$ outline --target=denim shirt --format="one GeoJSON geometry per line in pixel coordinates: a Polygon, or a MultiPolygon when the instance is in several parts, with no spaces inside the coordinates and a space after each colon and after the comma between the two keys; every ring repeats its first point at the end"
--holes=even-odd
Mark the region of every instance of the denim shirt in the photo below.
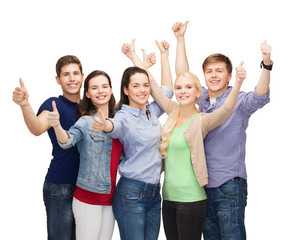
{"type": "MultiPolygon", "coordinates": [[[[208,183],[207,188],[218,187],[229,180],[235,177],[239,177],[247,179],[247,175],[245,161],[246,147],[246,130],[248,126],[249,119],[251,115],[270,101],[269,93],[265,95],[258,95],[255,90],[250,92],[240,92],[235,106],[233,112],[228,119],[215,129],[209,132],[204,141],[206,161],[207,161],[208,179],[208,183]]],[[[212,104],[210,103],[207,89],[204,88],[202,93],[198,101],[200,111],[208,113],[212,112],[221,107],[229,94],[230,94],[232,87],[229,87],[226,91],[216,98],[216,102],[212,104]]]]}
{"type": "Polygon", "coordinates": [[[77,181],[76,185],[83,189],[93,192],[98,193],[109,194],[111,189],[111,180],[110,171],[111,161],[112,139],[110,136],[107,136],[101,132],[94,132],[92,126],[93,128],[93,119],[99,116],[97,113],[93,116],[83,116],[68,130],[68,134],[69,138],[66,144],[59,143],[62,148],[66,149],[76,145],[80,154],[80,164],[77,181]]]}
{"type": "MultiPolygon", "coordinates": [[[[123,146],[125,157],[121,162],[119,166],[119,174],[125,177],[143,182],[155,184],[159,183],[162,163],[159,147],[161,130],[161,125],[158,119],[164,112],[155,101],[146,106],[147,117],[142,110],[123,104],[121,110],[116,113],[113,119],[109,119],[115,125],[111,133],[105,133],[113,138],[118,138],[123,146]]],[[[167,87],[162,87],[163,92],[170,98],[173,96],[173,91],[167,87]]]]}

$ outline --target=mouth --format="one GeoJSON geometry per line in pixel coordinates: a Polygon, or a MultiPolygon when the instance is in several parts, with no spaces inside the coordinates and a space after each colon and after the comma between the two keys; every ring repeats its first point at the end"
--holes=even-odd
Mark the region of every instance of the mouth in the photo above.
{"type": "Polygon", "coordinates": [[[211,80],[210,83],[215,85],[220,83],[220,80],[211,80]]]}
{"type": "Polygon", "coordinates": [[[148,96],[145,94],[141,94],[143,95],[137,95],[137,98],[142,99],[144,99],[148,96]]]}
{"type": "Polygon", "coordinates": [[[95,97],[99,100],[103,100],[106,99],[106,95],[102,95],[95,97]]]}
{"type": "Polygon", "coordinates": [[[71,88],[74,88],[78,86],[78,84],[76,83],[71,83],[67,85],[71,88]]]}

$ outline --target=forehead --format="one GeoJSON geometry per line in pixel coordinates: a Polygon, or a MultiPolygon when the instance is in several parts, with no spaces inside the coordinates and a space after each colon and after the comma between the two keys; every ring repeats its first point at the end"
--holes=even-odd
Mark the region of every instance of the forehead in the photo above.
{"type": "Polygon", "coordinates": [[[149,81],[149,80],[146,74],[142,73],[136,73],[130,77],[130,83],[128,84],[141,83],[139,84],[148,83],[149,81]]]}
{"type": "Polygon", "coordinates": [[[189,84],[194,85],[194,81],[190,78],[185,76],[181,76],[177,78],[175,84],[176,85],[187,85],[189,84]]]}
{"type": "Polygon", "coordinates": [[[205,67],[205,69],[218,69],[218,68],[222,69],[226,69],[226,63],[224,62],[212,62],[208,63],[205,67]]]}
{"type": "Polygon", "coordinates": [[[72,63],[64,65],[61,69],[61,73],[68,72],[73,72],[77,71],[80,72],[80,69],[78,64],[74,63],[72,63]]]}
{"type": "Polygon", "coordinates": [[[98,75],[100,76],[96,76],[90,79],[89,84],[89,86],[96,85],[100,85],[109,84],[109,82],[107,78],[108,77],[106,77],[102,75],[98,75]]]}

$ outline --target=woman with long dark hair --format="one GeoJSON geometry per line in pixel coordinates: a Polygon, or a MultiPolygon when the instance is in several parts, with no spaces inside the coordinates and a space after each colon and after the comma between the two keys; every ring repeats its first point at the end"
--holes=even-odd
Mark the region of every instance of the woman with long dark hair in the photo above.
{"type": "Polygon", "coordinates": [[[80,154],[80,165],[73,202],[73,209],[76,225],[76,240],[86,240],[111,239],[114,227],[114,218],[112,210],[112,199],[115,187],[118,164],[120,156],[122,150],[122,146],[118,139],[113,139],[109,136],[107,136],[101,132],[94,132],[92,128],[93,119],[98,116],[97,110],[101,110],[105,117],[113,117],[114,113],[115,99],[112,93],[112,87],[110,78],[104,71],[94,71],[86,77],[84,84],[84,94],[79,106],[79,120],[67,132],[61,127],[56,104],[53,101],[53,112],[49,112],[49,123],[54,129],[61,148],[69,148],[76,145],[80,154]]]}

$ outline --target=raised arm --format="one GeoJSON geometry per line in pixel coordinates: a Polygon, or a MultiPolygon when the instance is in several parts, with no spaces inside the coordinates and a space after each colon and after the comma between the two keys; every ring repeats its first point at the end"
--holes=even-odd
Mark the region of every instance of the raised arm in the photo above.
{"type": "Polygon", "coordinates": [[[13,101],[20,106],[26,126],[33,135],[38,136],[49,129],[50,127],[47,120],[48,112],[50,111],[42,111],[37,117],[33,110],[28,100],[29,96],[28,92],[26,88],[22,79],[20,77],[19,84],[20,82],[20,87],[16,87],[13,93],[13,101]]]}
{"type": "MultiPolygon", "coordinates": [[[[270,70],[265,69],[267,68],[262,67],[262,72],[256,87],[256,90],[257,94],[261,95],[265,95],[267,94],[269,90],[270,78],[270,70]]],[[[271,64],[271,58],[270,60],[271,52],[271,47],[268,43],[267,45],[267,41],[264,41],[261,45],[262,56],[263,62],[265,65],[270,66],[271,64]]]]}
{"type": "Polygon", "coordinates": [[[58,141],[63,144],[67,143],[68,139],[69,138],[67,133],[62,127],[59,120],[60,119],[60,115],[59,115],[55,101],[53,101],[52,104],[53,111],[48,113],[48,122],[51,127],[53,127],[58,141]]]}
{"type": "Polygon", "coordinates": [[[177,76],[182,73],[185,72],[189,72],[189,66],[186,54],[185,43],[185,37],[184,37],[187,27],[187,25],[189,21],[186,21],[184,24],[179,22],[177,22],[172,26],[172,30],[177,40],[176,53],[175,69],[176,75],[177,76]]]}
{"type": "Polygon", "coordinates": [[[225,101],[224,103],[224,107],[231,111],[233,110],[236,103],[237,98],[242,84],[244,80],[246,77],[246,71],[244,67],[243,66],[244,62],[242,61],[238,67],[236,67],[236,79],[232,89],[229,95],[225,101]]]}

